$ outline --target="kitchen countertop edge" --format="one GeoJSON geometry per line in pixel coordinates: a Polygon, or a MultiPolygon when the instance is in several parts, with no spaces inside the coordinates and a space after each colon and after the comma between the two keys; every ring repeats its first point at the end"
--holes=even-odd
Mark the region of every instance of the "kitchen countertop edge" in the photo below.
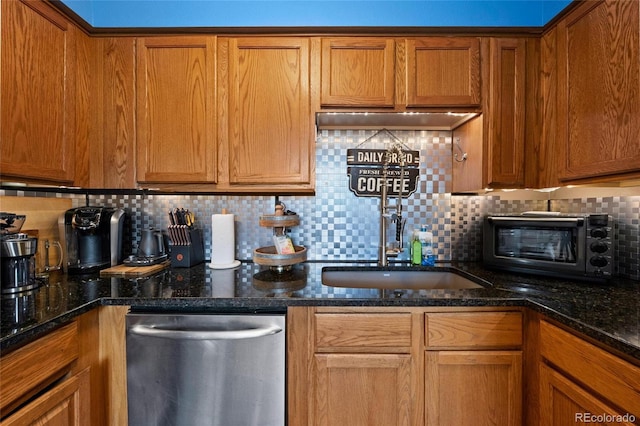
{"type": "Polygon", "coordinates": [[[44,323],[5,338],[0,343],[0,352],[13,351],[56,329],[83,314],[101,306],[129,306],[136,310],[143,310],[185,312],[191,311],[204,312],[265,312],[284,311],[291,306],[397,307],[440,307],[447,306],[470,307],[522,307],[531,309],[571,329],[592,339],[631,361],[640,364],[640,348],[601,330],[570,317],[544,305],[544,302],[524,297],[443,299],[411,299],[399,301],[395,299],[312,299],[199,298],[148,299],[138,298],[118,298],[104,297],[69,311],[44,323]]]}
{"type": "MultiPolygon", "coordinates": [[[[244,313],[285,311],[290,306],[403,307],[444,307],[448,306],[467,307],[523,307],[533,310],[581,335],[640,366],[640,345],[622,335],[618,336],[594,324],[589,324],[582,320],[578,314],[572,316],[570,310],[562,309],[572,301],[560,302],[556,299],[547,299],[545,295],[527,294],[515,291],[511,288],[494,285],[495,294],[485,295],[464,292],[448,297],[386,298],[362,298],[300,297],[289,298],[273,297],[181,297],[159,298],[137,297],[97,297],[47,320],[0,339],[0,353],[5,354],[21,347],[91,310],[101,306],[129,306],[134,310],[186,312],[240,312],[244,313]]],[[[455,266],[458,271],[478,277],[473,271],[455,266]]],[[[491,282],[491,270],[488,274],[478,278],[491,282]]],[[[514,278],[507,276],[495,279],[508,282],[514,278]]],[[[519,276],[514,283],[519,286],[522,282],[519,276]]]]}

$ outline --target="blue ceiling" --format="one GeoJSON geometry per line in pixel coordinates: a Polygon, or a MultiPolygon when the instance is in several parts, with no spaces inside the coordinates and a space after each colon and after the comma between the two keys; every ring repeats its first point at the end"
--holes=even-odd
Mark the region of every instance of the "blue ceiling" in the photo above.
{"type": "Polygon", "coordinates": [[[190,0],[61,0],[89,24],[96,28],[151,28],[174,27],[412,27],[542,27],[569,4],[569,0],[348,0],[190,0]]]}

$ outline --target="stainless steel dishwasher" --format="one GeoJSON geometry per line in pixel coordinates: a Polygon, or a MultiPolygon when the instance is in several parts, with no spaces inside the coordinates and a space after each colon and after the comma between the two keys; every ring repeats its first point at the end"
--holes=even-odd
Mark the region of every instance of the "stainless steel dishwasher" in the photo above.
{"type": "Polygon", "coordinates": [[[262,314],[242,315],[129,313],[126,318],[126,337],[128,412],[130,426],[158,425],[193,426],[207,425],[226,426],[285,426],[285,314],[262,314]]]}

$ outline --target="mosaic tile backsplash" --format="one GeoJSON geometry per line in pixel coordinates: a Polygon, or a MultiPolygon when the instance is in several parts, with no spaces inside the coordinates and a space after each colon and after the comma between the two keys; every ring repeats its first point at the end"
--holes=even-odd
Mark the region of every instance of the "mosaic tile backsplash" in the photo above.
{"type": "MultiPolygon", "coordinates": [[[[376,132],[364,130],[323,130],[318,133],[316,151],[316,196],[283,196],[279,199],[300,216],[300,225],[290,229],[289,234],[296,244],[306,246],[309,260],[360,260],[369,261],[377,259],[379,235],[379,198],[358,197],[349,190],[345,151],[366,142],[365,148],[382,148],[391,142],[388,136],[370,137],[376,132]]],[[[420,174],[417,192],[403,200],[403,215],[406,219],[404,237],[410,238],[412,230],[423,224],[428,225],[434,234],[435,253],[438,260],[480,261],[481,257],[483,216],[490,213],[517,213],[529,210],[547,210],[547,200],[503,200],[497,195],[451,195],[452,164],[451,133],[430,131],[397,131],[393,133],[410,149],[420,151],[420,174]]],[[[121,195],[89,195],[90,204],[125,208],[129,215],[125,238],[125,253],[135,253],[142,228],[152,227],[166,229],[169,223],[168,211],[175,207],[182,207],[195,213],[197,224],[203,231],[206,259],[210,258],[212,245],[211,214],[218,213],[224,208],[235,215],[236,231],[236,257],[241,260],[251,260],[254,248],[272,245],[272,229],[259,227],[259,216],[274,213],[275,196],[219,195],[153,195],[149,194],[121,195]]],[[[617,236],[616,251],[619,275],[640,280],[640,222],[640,196],[553,200],[550,209],[573,213],[588,212],[611,214],[616,221],[617,236]]],[[[49,194],[72,198],[74,206],[85,206],[85,195],[49,194]]],[[[27,191],[7,191],[4,195],[35,196],[27,191]]],[[[390,225],[388,240],[394,240],[395,226],[390,225]]]]}

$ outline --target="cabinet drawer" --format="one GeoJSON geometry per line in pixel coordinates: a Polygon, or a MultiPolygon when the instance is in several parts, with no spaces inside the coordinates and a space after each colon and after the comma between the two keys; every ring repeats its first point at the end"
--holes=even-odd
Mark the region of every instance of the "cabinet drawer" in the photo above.
{"type": "Polygon", "coordinates": [[[589,343],[574,335],[542,320],[540,324],[540,351],[542,356],[568,375],[574,378],[615,405],[639,418],[640,416],[640,368],[633,365],[606,351],[589,343]]]}
{"type": "Polygon", "coordinates": [[[317,351],[337,352],[341,350],[352,351],[359,349],[375,350],[375,348],[382,348],[385,352],[402,353],[409,353],[411,346],[412,318],[410,313],[375,313],[369,314],[351,313],[316,313],[315,318],[315,343],[317,351]]]}
{"type": "Polygon", "coordinates": [[[35,425],[79,425],[88,424],[90,395],[90,369],[88,368],[78,374],[63,381],[36,398],[7,418],[2,420],[1,426],[35,425]]]}
{"type": "Polygon", "coordinates": [[[20,404],[51,383],[64,375],[68,366],[78,358],[79,350],[77,324],[73,322],[3,357],[0,366],[0,377],[2,377],[2,388],[0,394],[0,409],[2,418],[20,404]]]}
{"type": "Polygon", "coordinates": [[[498,348],[516,348],[522,346],[522,314],[518,312],[455,312],[453,313],[429,313],[425,315],[425,344],[428,349],[475,349],[498,348]]]}

